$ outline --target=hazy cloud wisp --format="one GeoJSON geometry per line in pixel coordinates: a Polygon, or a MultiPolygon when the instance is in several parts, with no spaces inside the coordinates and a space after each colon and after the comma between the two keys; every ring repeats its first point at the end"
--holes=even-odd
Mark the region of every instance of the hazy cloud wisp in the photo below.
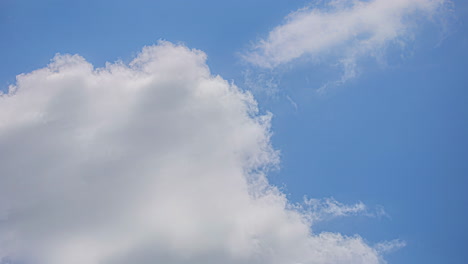
{"type": "Polygon", "coordinates": [[[373,0],[369,1],[353,0],[335,0],[329,2],[320,8],[316,7],[304,8],[290,14],[284,24],[273,29],[266,38],[259,41],[242,57],[247,61],[262,68],[274,68],[300,58],[306,58],[318,62],[322,60],[327,56],[332,56],[334,60],[326,59],[327,63],[341,65],[344,70],[340,81],[345,81],[356,76],[356,65],[359,58],[368,56],[379,58],[389,44],[396,44],[402,46],[412,37],[414,27],[417,23],[419,18],[429,19],[444,10],[449,1],[445,0],[373,0]]]}

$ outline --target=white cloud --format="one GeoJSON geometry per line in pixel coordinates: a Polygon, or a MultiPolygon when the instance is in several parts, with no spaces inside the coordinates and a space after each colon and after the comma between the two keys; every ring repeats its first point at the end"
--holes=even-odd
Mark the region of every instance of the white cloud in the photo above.
{"type": "Polygon", "coordinates": [[[348,237],[335,233],[312,234],[307,215],[291,206],[283,194],[267,182],[262,169],[278,164],[278,156],[270,144],[270,115],[260,115],[253,97],[218,76],[212,76],[205,63],[206,55],[202,52],[164,42],[154,46],[146,47],[129,66],[119,62],[97,69],[77,55],[57,55],[49,66],[17,77],[17,84],[9,88],[11,93],[0,96],[0,258],[39,264],[93,264],[162,263],[171,264],[194,263],[321,264],[334,263],[382,263],[381,255],[358,236],[348,237]]]}
{"type": "Polygon", "coordinates": [[[275,28],[269,33],[267,38],[259,41],[250,52],[244,55],[244,59],[257,66],[267,68],[273,68],[300,58],[307,58],[319,62],[327,56],[332,56],[333,62],[328,57],[326,61],[333,64],[337,63],[343,67],[343,74],[339,82],[343,82],[357,75],[356,63],[359,58],[368,56],[379,58],[389,44],[395,44],[404,46],[407,41],[412,38],[414,26],[418,23],[419,18],[430,18],[445,8],[449,0],[332,0],[320,8],[307,7],[292,13],[288,16],[285,23],[275,28]]]}
{"type": "Polygon", "coordinates": [[[406,246],[406,242],[398,239],[397,239],[390,241],[386,241],[379,243],[373,247],[380,253],[384,253],[383,254],[392,252],[396,250],[400,249],[406,246]]]}
{"type": "Polygon", "coordinates": [[[309,199],[306,197],[304,197],[304,201],[302,205],[298,205],[298,208],[301,209],[310,221],[311,223],[315,223],[328,220],[339,217],[355,216],[359,215],[369,217],[379,217],[388,216],[382,206],[378,206],[374,209],[370,209],[362,202],[358,202],[354,204],[344,204],[340,202],[333,198],[313,199],[309,199]]]}

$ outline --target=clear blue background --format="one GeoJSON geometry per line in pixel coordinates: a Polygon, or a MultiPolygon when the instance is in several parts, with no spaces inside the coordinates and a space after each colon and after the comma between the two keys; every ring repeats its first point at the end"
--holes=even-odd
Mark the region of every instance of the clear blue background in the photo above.
{"type": "MultiPolygon", "coordinates": [[[[316,226],[317,230],[335,231],[350,235],[358,233],[370,243],[399,238],[407,242],[408,246],[386,257],[389,262],[406,264],[423,263],[467,263],[468,206],[468,66],[468,2],[455,0],[455,19],[450,24],[450,35],[439,44],[440,29],[433,25],[422,25],[411,47],[413,55],[403,60],[396,59],[401,51],[388,50],[389,66],[383,67],[371,62],[361,67],[362,73],[359,77],[320,96],[315,89],[339,75],[339,69],[308,65],[300,65],[280,74],[279,93],[272,98],[259,91],[256,95],[262,109],[273,112],[273,145],[282,152],[282,169],[270,175],[271,182],[283,187],[292,201],[301,201],[304,194],[310,197],[334,197],[343,204],[362,201],[371,207],[382,205],[391,217],[369,218],[364,216],[333,220],[316,226]],[[288,100],[288,96],[298,104],[297,110],[288,100]]],[[[8,84],[14,83],[15,76],[45,66],[56,53],[78,53],[98,67],[118,59],[128,62],[145,45],[150,45],[161,39],[184,43],[189,47],[201,49],[209,55],[208,63],[213,72],[245,88],[243,73],[247,68],[238,55],[254,41],[282,22],[285,15],[309,3],[303,0],[276,1],[258,0],[218,1],[211,0],[131,1],[111,0],[99,1],[76,1],[0,0],[0,89],[6,91],[8,84]]]]}

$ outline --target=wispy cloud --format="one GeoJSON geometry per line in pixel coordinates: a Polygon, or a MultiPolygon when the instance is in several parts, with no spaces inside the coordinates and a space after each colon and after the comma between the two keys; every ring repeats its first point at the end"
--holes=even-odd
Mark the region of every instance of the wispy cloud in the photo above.
{"type": "Polygon", "coordinates": [[[304,198],[304,205],[301,207],[312,223],[328,220],[338,217],[355,216],[361,215],[369,217],[376,217],[387,216],[386,212],[384,211],[383,207],[380,206],[374,209],[370,209],[364,203],[360,202],[353,204],[344,204],[338,201],[333,198],[313,199],[304,198]]]}
{"type": "Polygon", "coordinates": [[[398,239],[394,240],[381,242],[375,245],[374,247],[376,251],[382,254],[387,254],[402,248],[406,246],[407,244],[406,242],[398,239]]]}
{"type": "Polygon", "coordinates": [[[273,29],[266,38],[259,41],[242,57],[247,61],[261,68],[274,68],[302,58],[318,63],[322,61],[331,64],[338,64],[342,66],[342,77],[336,82],[343,82],[357,76],[357,61],[363,57],[373,57],[379,59],[389,45],[405,46],[414,36],[414,31],[419,21],[431,19],[446,9],[448,0],[372,0],[368,1],[358,0],[333,0],[323,5],[319,8],[313,5],[291,13],[286,19],[285,23],[273,29]]]}

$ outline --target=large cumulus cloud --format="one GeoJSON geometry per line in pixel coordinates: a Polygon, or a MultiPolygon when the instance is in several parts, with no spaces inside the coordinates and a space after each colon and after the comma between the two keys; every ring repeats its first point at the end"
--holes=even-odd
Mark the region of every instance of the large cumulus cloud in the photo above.
{"type": "Polygon", "coordinates": [[[313,234],[307,215],[289,203],[283,194],[267,182],[264,171],[278,163],[278,156],[270,144],[270,114],[259,114],[254,98],[231,83],[211,74],[205,62],[206,56],[203,52],[161,41],[157,46],[146,47],[129,65],[118,62],[97,69],[78,55],[57,55],[47,67],[17,77],[17,84],[0,97],[0,259],[37,264],[51,264],[204,263],[256,263],[260,264],[317,263],[382,263],[378,251],[365,243],[359,236],[347,237],[334,233],[313,234]]]}

